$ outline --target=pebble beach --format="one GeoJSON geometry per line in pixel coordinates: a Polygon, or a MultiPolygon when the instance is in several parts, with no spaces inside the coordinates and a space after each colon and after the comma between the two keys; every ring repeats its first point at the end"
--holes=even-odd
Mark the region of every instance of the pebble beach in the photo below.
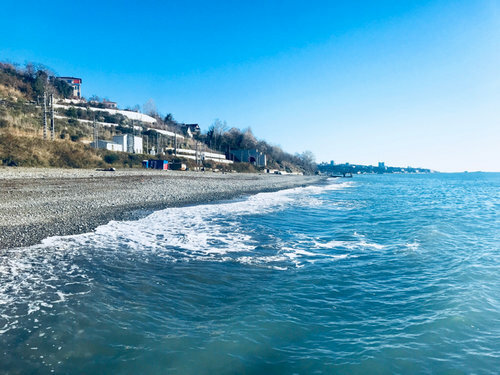
{"type": "Polygon", "coordinates": [[[0,168],[0,249],[33,245],[48,237],[90,232],[100,225],[105,224],[112,220],[132,220],[146,215],[152,211],[169,207],[199,204],[236,198],[240,196],[264,192],[274,191],[317,183],[322,179],[317,176],[297,176],[258,174],[227,174],[207,172],[156,171],[137,169],[111,171],[28,168],[0,168]]]}

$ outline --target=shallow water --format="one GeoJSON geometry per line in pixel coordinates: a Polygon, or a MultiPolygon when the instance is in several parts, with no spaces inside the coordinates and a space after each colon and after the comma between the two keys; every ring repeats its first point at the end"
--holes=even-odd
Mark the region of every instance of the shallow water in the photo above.
{"type": "Polygon", "coordinates": [[[329,374],[406,373],[497,374],[500,367],[500,174],[365,175],[349,179],[329,180],[323,185],[255,195],[238,201],[163,210],[137,221],[109,223],[90,234],[47,239],[42,245],[8,251],[0,257],[0,372],[13,374],[42,373],[80,374],[84,373],[157,374],[329,374]]]}

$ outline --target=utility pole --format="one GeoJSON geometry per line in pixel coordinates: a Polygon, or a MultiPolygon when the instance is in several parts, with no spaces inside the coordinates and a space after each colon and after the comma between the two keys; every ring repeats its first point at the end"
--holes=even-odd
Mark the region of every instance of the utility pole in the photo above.
{"type": "Polygon", "coordinates": [[[198,160],[198,142],[196,142],[196,146],[195,157],[195,162],[197,167],[198,167],[198,163],[199,165],[198,160]]]}
{"type": "Polygon", "coordinates": [[[98,148],[98,127],[95,115],[94,114],[93,127],[93,132],[94,144],[94,148],[98,148]]]}
{"type": "Polygon", "coordinates": [[[51,93],[50,96],[50,100],[51,118],[51,138],[54,142],[55,138],[55,130],[54,111],[54,100],[53,93],[51,93]]]}
{"type": "Polygon", "coordinates": [[[43,139],[46,140],[47,140],[47,95],[46,91],[44,91],[43,102],[43,139]]]}

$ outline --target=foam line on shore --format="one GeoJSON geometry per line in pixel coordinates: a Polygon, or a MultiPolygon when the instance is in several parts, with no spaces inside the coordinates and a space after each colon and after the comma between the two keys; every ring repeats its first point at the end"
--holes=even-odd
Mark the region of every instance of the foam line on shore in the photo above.
{"type": "Polygon", "coordinates": [[[321,182],[321,178],[313,176],[282,176],[247,174],[210,174],[182,172],[178,173],[149,173],[142,171],[121,172],[106,174],[90,171],[50,171],[37,172],[23,171],[5,176],[0,172],[0,249],[31,245],[51,236],[76,234],[88,232],[112,220],[128,220],[159,209],[225,200],[266,191],[274,191],[321,182]]]}
{"type": "Polygon", "coordinates": [[[0,315],[0,332],[5,332],[16,327],[17,317],[41,313],[49,313],[55,306],[66,303],[78,295],[90,293],[93,287],[92,271],[93,265],[112,264],[119,267],[123,260],[153,264],[202,262],[237,263],[253,267],[265,267],[279,272],[316,263],[342,261],[358,255],[350,253],[350,249],[364,247],[365,239],[361,238],[354,243],[346,241],[328,241],[290,232],[290,238],[286,242],[271,233],[261,233],[259,227],[253,228],[245,224],[249,218],[254,223],[257,218],[276,220],[283,211],[302,207],[313,210],[325,191],[349,188],[351,183],[340,183],[333,187],[329,184],[311,187],[302,187],[257,194],[236,200],[192,206],[168,208],[154,212],[146,217],[133,221],[114,221],[98,227],[95,232],[68,236],[51,237],[34,246],[7,250],[0,259],[0,310],[18,304],[27,306],[26,310],[16,312],[17,315],[0,315]]]}

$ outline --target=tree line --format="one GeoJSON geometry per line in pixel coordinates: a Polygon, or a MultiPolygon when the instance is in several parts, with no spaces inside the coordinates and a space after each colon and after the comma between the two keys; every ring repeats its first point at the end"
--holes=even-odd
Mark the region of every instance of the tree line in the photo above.
{"type": "Polygon", "coordinates": [[[70,85],[64,81],[57,79],[56,75],[53,71],[41,64],[28,63],[23,67],[14,64],[4,63],[0,63],[0,83],[7,87],[19,90],[28,100],[37,100],[38,97],[42,97],[45,90],[64,98],[71,98],[73,91],[70,85]]]}
{"type": "MultiPolygon", "coordinates": [[[[314,173],[317,169],[314,156],[309,150],[299,154],[291,154],[286,152],[279,146],[270,144],[266,141],[257,139],[250,128],[242,130],[235,127],[229,127],[225,121],[215,120],[206,132],[194,134],[195,140],[203,143],[210,148],[230,155],[231,150],[243,149],[248,150],[256,149],[267,155],[268,167],[291,171],[299,169],[307,173],[314,173]]],[[[41,64],[27,63],[24,67],[14,64],[0,62],[0,83],[7,87],[13,88],[20,91],[28,100],[36,100],[43,96],[44,91],[49,91],[63,98],[70,98],[73,92],[71,86],[64,81],[57,79],[56,74],[49,68],[41,64]]],[[[175,120],[171,112],[164,116],[159,113],[153,100],[151,98],[143,107],[143,112],[157,119],[157,125],[148,125],[153,128],[169,130],[174,132],[186,134],[187,129],[184,124],[175,120]]],[[[73,119],[80,118],[92,120],[95,114],[83,108],[71,108],[66,110],[65,115],[73,119]]],[[[123,116],[110,115],[104,112],[97,115],[104,116],[106,121],[123,125],[127,122],[123,116]]],[[[100,100],[96,96],[90,99],[100,100]]],[[[132,110],[139,110],[138,106],[132,110]]],[[[121,125],[122,130],[126,130],[121,125]]]]}
{"type": "Polygon", "coordinates": [[[250,128],[242,130],[235,127],[229,128],[226,122],[217,119],[212,123],[207,132],[195,136],[209,147],[216,150],[230,154],[232,150],[241,150],[239,149],[250,150],[255,149],[267,155],[268,165],[271,168],[281,169],[291,171],[298,168],[309,174],[314,173],[317,168],[314,155],[309,150],[302,153],[291,154],[284,151],[280,146],[272,145],[265,141],[257,139],[250,128]]]}

